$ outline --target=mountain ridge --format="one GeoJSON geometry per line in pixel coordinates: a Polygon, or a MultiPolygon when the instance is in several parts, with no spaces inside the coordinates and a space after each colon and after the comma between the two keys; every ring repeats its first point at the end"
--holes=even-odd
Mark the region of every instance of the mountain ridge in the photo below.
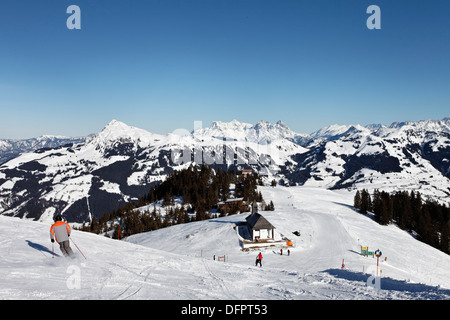
{"type": "Polygon", "coordinates": [[[335,125],[324,128],[313,137],[296,133],[280,120],[275,125],[261,120],[253,125],[234,120],[230,122],[215,122],[209,127],[197,129],[189,135],[182,136],[175,134],[159,135],[113,120],[99,132],[80,142],[25,153],[0,165],[0,214],[4,214],[41,220],[47,220],[57,213],[66,215],[75,222],[83,222],[99,216],[147,193],[150,187],[162,181],[172,172],[193,165],[207,164],[215,168],[239,170],[250,169],[259,174],[267,184],[274,180],[283,185],[298,185],[313,186],[331,189],[348,188],[377,188],[387,191],[402,189],[419,191],[425,195],[441,201],[449,200],[450,191],[450,118],[414,122],[397,122],[388,127],[375,125],[365,127],[358,125],[341,126],[335,125]]]}
{"type": "Polygon", "coordinates": [[[84,142],[88,137],[69,137],[53,135],[43,135],[35,138],[23,139],[0,139],[0,165],[18,156],[22,153],[28,152],[32,152],[39,149],[46,148],[55,148],[67,144],[84,142]]]}

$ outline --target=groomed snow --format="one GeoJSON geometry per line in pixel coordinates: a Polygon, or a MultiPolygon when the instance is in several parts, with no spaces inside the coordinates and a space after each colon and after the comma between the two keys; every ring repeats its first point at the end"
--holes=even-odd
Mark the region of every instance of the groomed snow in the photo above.
{"type": "Polygon", "coordinates": [[[83,258],[72,242],[71,246],[77,254],[76,260],[64,259],[55,245],[55,252],[60,256],[52,259],[52,246],[49,240],[49,224],[0,216],[0,299],[174,299],[193,300],[216,299],[248,300],[313,299],[450,299],[450,256],[417,241],[407,233],[393,226],[379,226],[370,217],[354,212],[351,206],[353,193],[304,187],[278,187],[261,187],[265,201],[273,200],[276,210],[272,212],[261,212],[277,229],[277,237],[285,236],[295,242],[288,257],[286,247],[282,256],[277,248],[262,248],[263,267],[255,267],[255,257],[259,250],[242,251],[234,227],[236,222],[244,221],[247,214],[243,214],[180,225],[132,236],[124,241],[113,240],[102,236],[75,231],[71,236],[88,260],[83,258]],[[380,249],[383,253],[381,266],[380,290],[367,285],[367,280],[376,270],[376,259],[359,256],[360,245],[368,245],[370,250],[380,249]],[[227,257],[225,262],[212,260],[214,255],[227,257]],[[344,258],[345,268],[340,268],[344,258]],[[297,230],[301,236],[293,235],[297,230]]]}

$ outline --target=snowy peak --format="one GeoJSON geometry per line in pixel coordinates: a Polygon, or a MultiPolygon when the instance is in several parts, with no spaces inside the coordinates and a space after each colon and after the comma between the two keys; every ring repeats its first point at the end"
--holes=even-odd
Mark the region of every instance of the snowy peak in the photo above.
{"type": "Polygon", "coordinates": [[[236,119],[229,122],[214,121],[210,127],[199,129],[194,132],[196,136],[205,138],[210,137],[223,140],[229,140],[251,142],[259,144],[269,144],[277,140],[286,139],[294,142],[298,139],[306,137],[308,135],[297,133],[291,130],[285,123],[280,120],[275,124],[261,120],[254,125],[237,121],[236,119]]]}
{"type": "Polygon", "coordinates": [[[360,125],[341,125],[336,124],[324,127],[312,133],[311,136],[312,139],[319,139],[334,140],[344,136],[350,134],[357,132],[361,132],[370,133],[375,128],[379,128],[379,125],[370,125],[370,127],[364,127],[360,125]]]}
{"type": "Polygon", "coordinates": [[[389,128],[394,129],[402,129],[404,130],[413,129],[425,131],[446,132],[450,132],[450,118],[445,118],[441,120],[424,120],[416,122],[411,121],[399,122],[395,122],[390,125],[389,128]]]}
{"type": "Polygon", "coordinates": [[[131,126],[129,126],[123,122],[113,119],[101,130],[104,131],[108,131],[125,130],[130,130],[131,126]]]}
{"type": "Polygon", "coordinates": [[[138,139],[143,136],[147,136],[151,134],[147,131],[130,126],[120,121],[116,120],[112,120],[108,125],[106,125],[98,135],[101,139],[111,141],[121,139],[127,139],[134,140],[138,139]]]}
{"type": "Polygon", "coordinates": [[[320,129],[312,133],[311,135],[313,138],[324,137],[322,138],[327,138],[339,135],[341,135],[346,132],[349,128],[349,126],[347,125],[341,125],[335,124],[333,125],[327,126],[320,129]]]}
{"type": "Polygon", "coordinates": [[[109,124],[104,127],[100,133],[96,134],[90,142],[94,144],[101,149],[107,149],[113,147],[117,144],[130,144],[136,147],[147,147],[152,144],[156,140],[161,138],[160,135],[151,133],[145,130],[128,125],[120,121],[116,120],[112,120],[109,124]]]}
{"type": "Polygon", "coordinates": [[[253,126],[247,123],[243,123],[236,120],[233,120],[229,122],[216,121],[212,122],[211,126],[204,128],[197,129],[193,134],[197,137],[206,138],[226,139],[230,140],[245,141],[246,139],[247,131],[253,126]]]}
{"type": "Polygon", "coordinates": [[[260,139],[274,140],[284,138],[288,138],[293,136],[296,134],[291,130],[289,129],[287,125],[280,120],[274,125],[268,122],[264,121],[259,121],[254,127],[254,129],[260,139]]]}

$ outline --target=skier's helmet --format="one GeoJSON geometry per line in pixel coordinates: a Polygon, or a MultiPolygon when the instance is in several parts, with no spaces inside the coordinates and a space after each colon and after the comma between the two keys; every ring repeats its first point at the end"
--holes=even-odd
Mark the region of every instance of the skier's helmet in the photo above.
{"type": "Polygon", "coordinates": [[[62,219],[61,215],[58,215],[54,217],[54,221],[57,222],[58,221],[62,221],[62,219]]]}

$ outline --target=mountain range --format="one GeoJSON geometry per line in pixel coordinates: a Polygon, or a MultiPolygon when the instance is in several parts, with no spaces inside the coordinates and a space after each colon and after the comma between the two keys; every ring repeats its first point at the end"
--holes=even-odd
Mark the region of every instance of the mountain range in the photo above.
{"type": "Polygon", "coordinates": [[[296,133],[280,120],[275,125],[261,120],[254,125],[237,121],[225,122],[215,121],[207,128],[199,128],[186,135],[169,134],[165,135],[156,134],[113,120],[98,133],[84,138],[58,138],[49,136],[34,139],[42,144],[0,140],[0,176],[0,214],[22,217],[43,221],[51,220],[54,214],[63,214],[68,221],[81,223],[91,220],[147,193],[150,187],[164,180],[167,175],[176,170],[195,164],[206,164],[214,168],[241,170],[250,169],[259,174],[267,184],[274,180],[283,185],[295,185],[314,186],[330,189],[355,188],[381,189],[389,192],[397,190],[413,190],[439,201],[448,203],[450,194],[450,118],[413,122],[396,122],[390,125],[333,125],[309,134],[296,133]]]}
{"type": "Polygon", "coordinates": [[[49,135],[45,135],[40,137],[27,139],[0,139],[0,164],[1,164],[20,155],[21,153],[32,152],[39,149],[52,148],[75,143],[80,143],[85,141],[86,137],[75,138],[60,136],[49,135]]]}

